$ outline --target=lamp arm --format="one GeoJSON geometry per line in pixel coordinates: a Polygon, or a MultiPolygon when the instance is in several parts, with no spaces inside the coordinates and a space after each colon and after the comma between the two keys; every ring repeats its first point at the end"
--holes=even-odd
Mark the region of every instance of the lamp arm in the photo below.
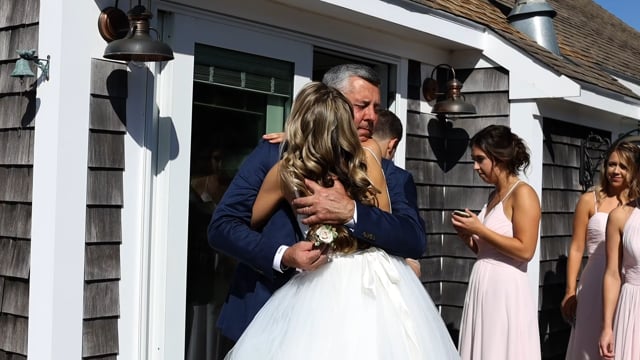
{"type": "Polygon", "coordinates": [[[155,32],[156,36],[156,40],[160,41],[160,34],[157,29],[153,28],[154,27],[149,27],[149,30],[155,32]]]}
{"type": "Polygon", "coordinates": [[[433,79],[434,74],[438,68],[445,67],[452,73],[454,79],[455,78],[456,78],[454,69],[451,65],[444,63],[442,63],[435,66],[432,71],[430,77],[431,78],[433,79]]]}
{"type": "Polygon", "coordinates": [[[40,68],[44,75],[46,80],[49,80],[49,72],[50,54],[49,56],[48,54],[46,59],[38,58],[33,59],[33,62],[40,68]]]}
{"type": "Polygon", "coordinates": [[[423,89],[423,96],[425,100],[430,101],[441,95],[445,95],[446,91],[444,92],[440,91],[441,87],[439,82],[434,77],[434,75],[438,69],[446,67],[453,75],[453,79],[455,79],[455,72],[452,66],[446,63],[442,63],[437,65],[433,68],[431,73],[429,77],[424,79],[422,87],[423,89]]]}

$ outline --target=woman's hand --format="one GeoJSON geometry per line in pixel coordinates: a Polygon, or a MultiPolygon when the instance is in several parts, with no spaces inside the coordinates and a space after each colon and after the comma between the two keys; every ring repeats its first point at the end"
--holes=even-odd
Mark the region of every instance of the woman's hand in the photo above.
{"type": "Polygon", "coordinates": [[[462,216],[458,215],[454,212],[452,213],[451,220],[452,224],[459,235],[465,236],[468,235],[477,234],[478,227],[482,225],[478,217],[474,213],[467,209],[463,211],[469,215],[467,216],[462,216]]]}
{"type": "Polygon", "coordinates": [[[601,334],[599,345],[599,349],[601,357],[606,360],[613,359],[615,354],[614,351],[614,342],[612,329],[608,328],[604,328],[601,334]]]}
{"type": "Polygon", "coordinates": [[[482,224],[476,215],[472,212],[467,209],[463,211],[468,214],[465,216],[458,215],[454,212],[452,213],[451,220],[452,224],[456,231],[458,235],[473,252],[477,253],[478,251],[477,245],[474,237],[477,232],[478,226],[482,226],[482,224]]]}
{"type": "Polygon", "coordinates": [[[564,319],[572,325],[574,325],[576,316],[577,300],[575,293],[567,293],[564,297],[561,303],[561,311],[564,319]]]}

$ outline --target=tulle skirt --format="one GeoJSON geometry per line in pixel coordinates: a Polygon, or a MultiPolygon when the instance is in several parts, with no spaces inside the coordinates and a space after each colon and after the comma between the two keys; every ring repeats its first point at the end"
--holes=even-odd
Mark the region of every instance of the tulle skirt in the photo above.
{"type": "Polygon", "coordinates": [[[354,254],[337,256],[328,264],[315,271],[299,273],[275,293],[256,316],[228,355],[226,359],[277,359],[281,360],[316,359],[390,359],[459,359],[453,342],[434,304],[418,279],[403,259],[391,256],[375,247],[354,254]]]}

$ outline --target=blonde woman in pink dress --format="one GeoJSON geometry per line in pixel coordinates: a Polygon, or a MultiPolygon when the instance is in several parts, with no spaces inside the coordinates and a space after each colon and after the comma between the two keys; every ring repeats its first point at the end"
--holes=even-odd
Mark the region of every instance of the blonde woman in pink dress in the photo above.
{"type": "Polygon", "coordinates": [[[481,212],[477,216],[465,208],[468,217],[452,214],[452,222],[460,237],[478,255],[472,271],[464,303],[459,340],[459,352],[462,359],[487,360],[537,360],[541,358],[537,318],[537,307],[534,302],[527,275],[527,265],[535,253],[541,216],[540,200],[533,188],[518,178],[519,172],[529,166],[529,153],[523,141],[506,126],[492,125],[485,128],[472,137],[470,143],[474,169],[484,181],[495,186],[481,212]]]}
{"type": "Polygon", "coordinates": [[[636,170],[635,159],[640,153],[638,146],[628,142],[620,142],[613,145],[600,170],[600,181],[598,186],[582,195],[577,203],[574,215],[572,241],[567,264],[567,282],[565,294],[561,304],[563,316],[573,325],[566,355],[566,360],[588,360],[601,359],[598,346],[601,331],[602,319],[602,280],[606,264],[605,251],[605,234],[608,215],[614,209],[628,201],[629,185],[636,170]],[[581,274],[579,283],[576,287],[585,247],[587,251],[588,261],[581,274]]]}
{"type": "MultiPolygon", "coordinates": [[[[638,181],[637,176],[630,188],[630,195],[636,199],[612,211],[609,216],[606,231],[606,266],[603,283],[603,311],[602,330],[599,343],[600,353],[603,359],[625,360],[640,359],[640,211],[638,199],[638,181]]],[[[636,158],[636,163],[640,163],[640,158],[636,158]]]]}

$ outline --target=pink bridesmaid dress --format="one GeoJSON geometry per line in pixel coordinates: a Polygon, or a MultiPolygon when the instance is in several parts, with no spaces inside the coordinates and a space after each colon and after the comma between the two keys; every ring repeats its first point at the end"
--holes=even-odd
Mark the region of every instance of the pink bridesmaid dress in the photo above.
{"type": "Polygon", "coordinates": [[[596,204],[596,213],[588,220],[586,239],[586,245],[588,257],[588,261],[581,275],[576,295],[577,301],[576,317],[567,349],[566,360],[601,360],[598,345],[602,327],[603,306],[602,297],[603,276],[606,264],[605,241],[606,224],[608,217],[608,213],[598,212],[596,204]]]}
{"type": "MultiPolygon", "coordinates": [[[[476,237],[478,248],[478,257],[473,267],[464,303],[459,340],[459,352],[463,360],[539,360],[541,356],[537,317],[537,308],[534,303],[527,274],[527,262],[514,259],[501,253],[491,245],[476,237]]],[[[503,236],[513,237],[512,222],[505,217],[502,201],[507,198],[518,183],[516,183],[500,203],[487,213],[486,204],[478,218],[489,228],[503,236]]]]}
{"type": "Polygon", "coordinates": [[[614,322],[614,351],[616,360],[623,360],[640,359],[640,210],[635,208],[626,223],[623,229],[622,244],[623,249],[622,262],[622,267],[624,274],[624,278],[619,297],[614,322]]]}

